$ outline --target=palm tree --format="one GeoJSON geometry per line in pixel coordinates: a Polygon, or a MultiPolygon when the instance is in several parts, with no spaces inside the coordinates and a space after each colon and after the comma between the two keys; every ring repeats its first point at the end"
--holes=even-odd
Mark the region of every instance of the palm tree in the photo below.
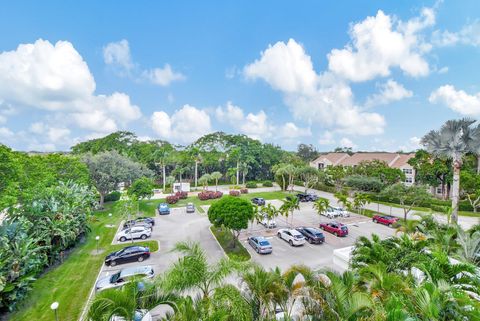
{"type": "Polygon", "coordinates": [[[206,173],[207,174],[202,175],[198,181],[199,181],[199,183],[203,185],[203,189],[206,190],[208,187],[208,183],[212,178],[210,174],[206,173]]]}
{"type": "Polygon", "coordinates": [[[242,173],[242,184],[245,184],[245,178],[248,172],[251,167],[247,162],[244,162],[240,163],[240,170],[242,173]]]}
{"type": "Polygon", "coordinates": [[[216,287],[222,285],[225,278],[234,272],[238,264],[227,258],[223,258],[219,261],[213,264],[209,264],[206,254],[198,243],[184,242],[180,242],[175,245],[173,251],[179,252],[183,255],[165,273],[160,279],[159,283],[161,288],[169,292],[173,291],[182,294],[189,292],[200,292],[203,298],[208,298],[216,287]]]}
{"type": "Polygon", "coordinates": [[[176,312],[176,305],[175,303],[176,297],[170,294],[162,294],[157,290],[153,284],[137,281],[133,281],[118,289],[107,289],[97,294],[89,308],[87,318],[90,321],[110,321],[114,317],[120,317],[127,321],[137,320],[136,316],[145,310],[149,310],[157,306],[162,304],[170,306],[176,312]]]}
{"type": "Polygon", "coordinates": [[[283,204],[281,205],[280,210],[287,218],[290,213],[292,217],[291,220],[291,226],[293,226],[293,215],[295,210],[299,210],[300,208],[299,203],[299,199],[296,197],[289,196],[284,200],[282,200],[283,204]]]}
{"type": "Polygon", "coordinates": [[[216,191],[218,191],[218,180],[223,176],[221,172],[215,171],[210,174],[211,179],[215,180],[215,183],[216,191]]]}
{"type": "Polygon", "coordinates": [[[321,215],[327,210],[330,205],[329,200],[325,198],[320,197],[314,202],[313,207],[317,212],[317,213],[321,215]]]}
{"type": "Polygon", "coordinates": [[[462,159],[464,155],[470,152],[477,152],[480,148],[480,127],[471,128],[471,125],[476,121],[465,118],[458,120],[449,120],[438,130],[433,130],[428,133],[422,138],[421,143],[426,147],[427,151],[439,158],[452,160],[453,172],[452,197],[452,214],[451,219],[454,224],[458,224],[458,207],[459,197],[460,175],[460,170],[462,166],[462,159]]]}
{"type": "Polygon", "coordinates": [[[163,192],[165,191],[166,185],[166,167],[172,159],[173,153],[173,148],[170,144],[166,143],[165,143],[158,149],[153,153],[153,160],[154,158],[155,165],[161,166],[162,170],[163,188],[163,192]]]}

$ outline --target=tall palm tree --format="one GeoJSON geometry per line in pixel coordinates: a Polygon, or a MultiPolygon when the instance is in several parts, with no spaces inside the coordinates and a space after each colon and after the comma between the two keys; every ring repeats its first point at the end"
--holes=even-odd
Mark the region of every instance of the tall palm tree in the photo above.
{"type": "Polygon", "coordinates": [[[300,208],[299,204],[299,200],[297,197],[289,196],[284,200],[283,201],[282,199],[283,203],[280,208],[280,210],[288,219],[288,215],[291,214],[291,224],[289,225],[293,226],[293,215],[295,210],[299,210],[300,208]]]}
{"type": "Polygon", "coordinates": [[[317,212],[318,214],[322,215],[322,213],[324,213],[330,205],[330,203],[328,199],[321,197],[314,202],[313,207],[317,212]]]}
{"type": "Polygon", "coordinates": [[[221,172],[215,171],[210,174],[211,179],[215,180],[215,183],[216,191],[218,191],[218,180],[223,176],[221,172]]]}
{"type": "Polygon", "coordinates": [[[451,219],[454,224],[458,224],[458,208],[460,180],[460,170],[462,166],[462,159],[464,155],[470,152],[477,152],[480,148],[480,127],[472,128],[471,125],[476,121],[466,118],[458,120],[450,120],[444,123],[439,130],[433,130],[428,133],[422,138],[421,143],[426,147],[427,151],[439,158],[452,160],[453,172],[452,197],[452,214],[451,219]]]}
{"type": "Polygon", "coordinates": [[[173,154],[173,147],[169,144],[163,144],[159,149],[155,150],[153,157],[155,164],[156,165],[160,166],[162,169],[163,191],[165,191],[166,185],[166,166],[171,162],[173,154]]]}

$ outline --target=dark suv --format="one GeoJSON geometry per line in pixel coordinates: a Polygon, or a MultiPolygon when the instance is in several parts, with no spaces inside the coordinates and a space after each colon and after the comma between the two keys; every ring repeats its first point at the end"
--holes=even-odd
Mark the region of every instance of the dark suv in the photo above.
{"type": "Polygon", "coordinates": [[[256,197],[251,199],[252,203],[257,205],[261,206],[265,205],[265,200],[264,198],[256,197]]]}
{"type": "Polygon", "coordinates": [[[137,262],[135,261],[141,262],[150,257],[150,251],[148,247],[138,246],[128,246],[116,252],[110,253],[105,259],[105,264],[108,266],[114,266],[118,264],[126,263],[131,262],[137,262]]]}
{"type": "Polygon", "coordinates": [[[300,202],[313,202],[317,200],[318,200],[319,197],[315,194],[311,193],[299,193],[296,195],[300,202]]]}
{"type": "Polygon", "coordinates": [[[325,239],[325,237],[321,231],[315,228],[309,227],[300,227],[295,229],[300,232],[310,244],[320,244],[324,243],[325,239]]]}

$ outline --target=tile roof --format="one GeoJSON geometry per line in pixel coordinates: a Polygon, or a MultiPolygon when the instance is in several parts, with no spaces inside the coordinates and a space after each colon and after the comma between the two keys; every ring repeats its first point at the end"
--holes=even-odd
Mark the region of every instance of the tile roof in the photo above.
{"type": "Polygon", "coordinates": [[[416,155],[413,153],[409,153],[411,154],[399,154],[400,157],[392,164],[391,163],[391,167],[396,168],[400,168],[406,166],[404,165],[408,165],[408,161],[416,155]]]}
{"type": "Polygon", "coordinates": [[[333,165],[337,165],[337,163],[345,158],[351,157],[346,153],[339,153],[333,152],[331,153],[323,154],[319,156],[316,160],[326,159],[332,163],[333,165]]]}
{"type": "Polygon", "coordinates": [[[352,166],[357,165],[362,162],[365,161],[369,161],[378,160],[386,162],[389,166],[390,166],[392,162],[398,158],[399,158],[399,154],[395,153],[379,153],[371,152],[373,153],[363,152],[359,152],[361,153],[356,153],[340,162],[339,165],[348,166],[352,166]]]}

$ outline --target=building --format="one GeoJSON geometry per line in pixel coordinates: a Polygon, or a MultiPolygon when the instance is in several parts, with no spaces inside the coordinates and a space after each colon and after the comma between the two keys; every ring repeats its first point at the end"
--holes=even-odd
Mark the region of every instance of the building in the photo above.
{"type": "Polygon", "coordinates": [[[385,162],[389,167],[401,169],[406,177],[404,184],[411,185],[415,183],[415,171],[413,167],[408,164],[408,160],[414,157],[414,153],[403,154],[401,153],[373,152],[360,152],[350,155],[347,153],[339,153],[334,152],[322,154],[310,163],[310,166],[319,169],[324,169],[329,166],[350,166],[354,167],[360,164],[361,162],[372,161],[376,160],[385,162]]]}

